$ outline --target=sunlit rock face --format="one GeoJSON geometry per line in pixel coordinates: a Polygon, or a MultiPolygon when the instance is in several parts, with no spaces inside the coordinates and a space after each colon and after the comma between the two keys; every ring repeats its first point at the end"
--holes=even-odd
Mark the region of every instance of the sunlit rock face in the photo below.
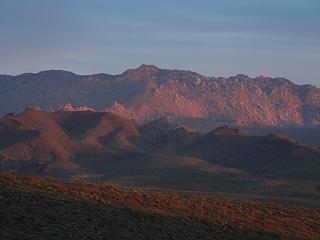
{"type": "Polygon", "coordinates": [[[227,78],[208,77],[189,71],[160,69],[152,65],[142,65],[135,69],[130,69],[119,75],[98,74],[88,75],[77,75],[73,73],[64,71],[46,71],[35,74],[24,74],[17,76],[6,76],[0,77],[1,98],[0,107],[0,114],[4,115],[10,112],[20,112],[27,106],[38,106],[42,109],[59,109],[62,105],[65,111],[91,111],[96,110],[113,112],[142,123],[163,117],[169,117],[174,121],[192,126],[198,129],[208,130],[214,126],[226,124],[241,126],[295,126],[316,127],[320,126],[320,89],[309,85],[297,85],[283,78],[270,78],[261,76],[256,78],[252,78],[243,74],[227,78]]]}

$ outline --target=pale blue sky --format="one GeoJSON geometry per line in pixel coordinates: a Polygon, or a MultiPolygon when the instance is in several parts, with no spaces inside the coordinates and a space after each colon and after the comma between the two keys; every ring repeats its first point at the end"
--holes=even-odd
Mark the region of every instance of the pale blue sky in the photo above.
{"type": "Polygon", "coordinates": [[[188,0],[134,0],[25,0],[0,0],[0,74],[16,74],[24,72],[36,72],[48,69],[62,69],[80,73],[120,73],[129,68],[133,68],[143,63],[156,65],[163,68],[189,69],[210,76],[228,76],[242,73],[254,76],[260,75],[285,77],[300,84],[309,83],[320,86],[320,0],[314,0],[188,0]]]}

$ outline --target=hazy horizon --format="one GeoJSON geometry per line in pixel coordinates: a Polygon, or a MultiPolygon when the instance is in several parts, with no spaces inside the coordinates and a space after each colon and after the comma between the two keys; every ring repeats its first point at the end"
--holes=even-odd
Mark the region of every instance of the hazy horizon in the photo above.
{"type": "Polygon", "coordinates": [[[296,0],[264,0],[252,1],[248,0],[236,1],[186,1],[182,3],[178,1],[170,1],[152,2],[144,0],[136,1],[103,1],[99,0],[89,1],[49,1],[31,0],[27,2],[15,0],[3,0],[0,4],[0,55],[0,74],[16,75],[26,72],[38,72],[43,70],[56,69],[68,70],[80,74],[102,73],[118,74],[129,68],[134,68],[142,64],[153,64],[161,68],[191,70],[207,76],[225,77],[244,74],[254,77],[261,75],[271,77],[284,77],[298,84],[310,84],[320,86],[318,66],[320,61],[320,14],[320,2],[315,0],[300,1],[296,0]]]}

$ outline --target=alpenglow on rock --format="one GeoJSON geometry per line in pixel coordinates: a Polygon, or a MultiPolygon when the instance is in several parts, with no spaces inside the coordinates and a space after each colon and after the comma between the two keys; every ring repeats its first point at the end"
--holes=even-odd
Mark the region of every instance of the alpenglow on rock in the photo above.
{"type": "Polygon", "coordinates": [[[227,124],[241,126],[295,126],[320,127],[320,89],[310,85],[297,85],[283,78],[276,78],[260,77],[254,78],[244,75],[239,75],[227,78],[208,77],[189,71],[160,69],[152,65],[143,65],[135,69],[130,69],[119,75],[100,74],[86,75],[78,75],[70,72],[53,70],[40,72],[35,74],[30,73],[14,76],[0,75],[0,114],[4,115],[10,112],[21,112],[26,106],[37,106],[43,109],[58,109],[70,102],[76,109],[89,110],[103,110],[110,111],[140,122],[145,122],[162,117],[168,117],[181,123],[192,123],[189,125],[198,125],[202,127],[227,124]]]}

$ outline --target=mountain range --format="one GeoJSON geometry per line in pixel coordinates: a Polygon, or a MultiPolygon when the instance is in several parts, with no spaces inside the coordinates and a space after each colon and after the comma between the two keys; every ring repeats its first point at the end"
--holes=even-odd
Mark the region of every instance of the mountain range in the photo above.
{"type": "Polygon", "coordinates": [[[9,114],[0,119],[0,170],[56,177],[67,179],[87,180],[113,183],[130,186],[139,186],[153,188],[162,188],[189,191],[220,192],[246,194],[273,197],[284,197],[289,200],[305,199],[314,200],[320,198],[320,151],[319,147],[302,144],[284,135],[271,134],[263,136],[254,136],[240,129],[232,128],[225,125],[214,129],[206,133],[201,133],[177,124],[169,122],[165,119],[159,119],[140,126],[135,121],[109,112],[81,111],[61,111],[47,112],[28,107],[20,114],[9,114]]]}
{"type": "Polygon", "coordinates": [[[320,126],[320,89],[310,85],[297,85],[284,78],[276,78],[262,77],[252,78],[243,74],[227,78],[207,77],[191,71],[160,69],[152,65],[142,65],[135,69],[130,69],[119,75],[104,74],[78,75],[71,72],[57,70],[43,71],[35,74],[27,73],[16,76],[0,75],[0,114],[4,115],[10,112],[20,112],[28,106],[38,107],[44,110],[55,110],[65,107],[65,109],[109,111],[141,123],[145,123],[163,117],[170,118],[173,122],[186,125],[197,130],[206,131],[224,124],[235,126],[250,127],[297,127],[316,128],[320,126]]]}

